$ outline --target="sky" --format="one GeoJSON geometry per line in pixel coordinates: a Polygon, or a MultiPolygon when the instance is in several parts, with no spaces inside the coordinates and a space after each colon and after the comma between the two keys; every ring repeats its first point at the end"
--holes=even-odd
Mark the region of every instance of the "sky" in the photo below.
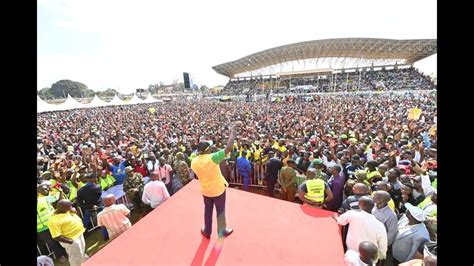
{"type": "MultiPolygon", "coordinates": [[[[82,82],[95,91],[114,88],[123,93],[129,93],[138,88],[147,88],[149,84],[165,83],[170,85],[174,80],[183,81],[183,72],[189,72],[194,83],[211,87],[227,84],[228,78],[215,72],[212,66],[231,61],[262,50],[298,42],[331,38],[350,38],[437,39],[437,3],[431,0],[400,0],[396,1],[362,0],[289,1],[247,0],[175,0],[171,1],[139,0],[128,1],[116,0],[38,0],[38,19],[37,23],[38,53],[38,90],[50,86],[58,80],[67,79],[82,82]]],[[[437,56],[433,55],[414,65],[423,72],[436,75],[437,56]]]]}

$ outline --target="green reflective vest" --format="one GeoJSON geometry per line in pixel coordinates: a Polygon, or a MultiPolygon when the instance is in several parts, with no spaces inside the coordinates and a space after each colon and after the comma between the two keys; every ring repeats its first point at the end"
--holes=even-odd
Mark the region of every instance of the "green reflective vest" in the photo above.
{"type": "Polygon", "coordinates": [[[53,213],[55,211],[54,210],[48,201],[46,196],[44,197],[38,197],[37,202],[37,232],[42,232],[46,230],[48,230],[48,223],[49,219],[53,213]]]}
{"type": "Polygon", "coordinates": [[[102,176],[99,180],[99,183],[103,191],[104,190],[107,188],[110,188],[114,183],[116,180],[113,176],[108,174],[105,178],[103,177],[102,176]]]}

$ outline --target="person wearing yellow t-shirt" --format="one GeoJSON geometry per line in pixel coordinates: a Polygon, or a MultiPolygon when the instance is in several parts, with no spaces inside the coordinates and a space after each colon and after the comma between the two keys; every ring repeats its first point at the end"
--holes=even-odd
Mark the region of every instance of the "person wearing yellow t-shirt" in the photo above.
{"type": "Polygon", "coordinates": [[[277,150],[281,152],[282,153],[286,151],[288,149],[285,146],[285,139],[281,139],[277,142],[276,140],[274,143],[272,147],[272,148],[277,150]]]}
{"type": "Polygon", "coordinates": [[[262,165],[263,165],[262,161],[262,157],[263,149],[260,145],[260,141],[256,140],[252,146],[253,153],[254,169],[255,174],[258,182],[258,185],[262,185],[263,181],[264,173],[262,165]]]}
{"type": "Polygon", "coordinates": [[[58,202],[56,210],[49,220],[48,225],[52,238],[60,242],[61,246],[64,247],[69,257],[69,262],[71,266],[80,266],[88,257],[85,252],[86,249],[83,234],[85,231],[82,220],[76,213],[75,207],[74,209],[70,200],[63,199],[58,202]]]}
{"type": "Polygon", "coordinates": [[[219,165],[222,160],[229,154],[232,149],[233,145],[240,123],[236,123],[232,129],[225,148],[211,154],[212,145],[212,141],[207,141],[201,140],[198,145],[198,156],[191,161],[191,168],[199,179],[201,190],[204,200],[204,216],[205,224],[203,228],[201,228],[201,233],[205,238],[209,239],[212,231],[212,215],[215,204],[216,208],[218,229],[218,237],[224,237],[229,236],[234,230],[230,228],[226,228],[225,209],[226,194],[225,191],[228,184],[221,172],[219,165]]]}
{"type": "Polygon", "coordinates": [[[45,242],[54,252],[56,259],[57,257],[62,264],[67,260],[66,255],[66,251],[60,245],[57,241],[53,240],[48,227],[48,223],[51,216],[53,215],[54,211],[53,203],[57,202],[58,198],[50,194],[51,189],[48,184],[42,184],[38,185],[37,190],[38,194],[37,199],[37,232],[38,238],[45,242]]]}
{"type": "Polygon", "coordinates": [[[242,157],[243,151],[247,152],[246,153],[246,159],[250,161],[252,157],[252,153],[250,149],[249,150],[249,145],[245,143],[240,147],[239,153],[239,157],[242,157]]]}

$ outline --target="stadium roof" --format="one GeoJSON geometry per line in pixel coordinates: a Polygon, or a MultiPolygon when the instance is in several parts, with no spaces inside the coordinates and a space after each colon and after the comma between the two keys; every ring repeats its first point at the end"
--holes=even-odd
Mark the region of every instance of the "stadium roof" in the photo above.
{"type": "Polygon", "coordinates": [[[265,67],[283,63],[291,61],[318,58],[356,58],[377,61],[377,60],[396,59],[404,60],[403,64],[410,64],[437,53],[437,39],[423,39],[401,40],[388,39],[366,38],[341,38],[337,39],[331,39],[317,40],[290,44],[269,49],[255,53],[233,61],[211,67],[218,73],[228,77],[233,77],[238,74],[259,69],[265,67]]]}

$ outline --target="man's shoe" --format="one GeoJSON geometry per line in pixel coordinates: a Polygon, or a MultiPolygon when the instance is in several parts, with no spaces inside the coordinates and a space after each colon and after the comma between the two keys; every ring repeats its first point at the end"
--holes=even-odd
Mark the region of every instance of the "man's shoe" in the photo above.
{"type": "Polygon", "coordinates": [[[234,230],[230,228],[226,228],[224,232],[224,237],[226,237],[233,233],[234,230]]]}
{"type": "Polygon", "coordinates": [[[208,239],[210,239],[210,236],[205,233],[204,228],[202,228],[201,231],[202,236],[208,239]]]}

